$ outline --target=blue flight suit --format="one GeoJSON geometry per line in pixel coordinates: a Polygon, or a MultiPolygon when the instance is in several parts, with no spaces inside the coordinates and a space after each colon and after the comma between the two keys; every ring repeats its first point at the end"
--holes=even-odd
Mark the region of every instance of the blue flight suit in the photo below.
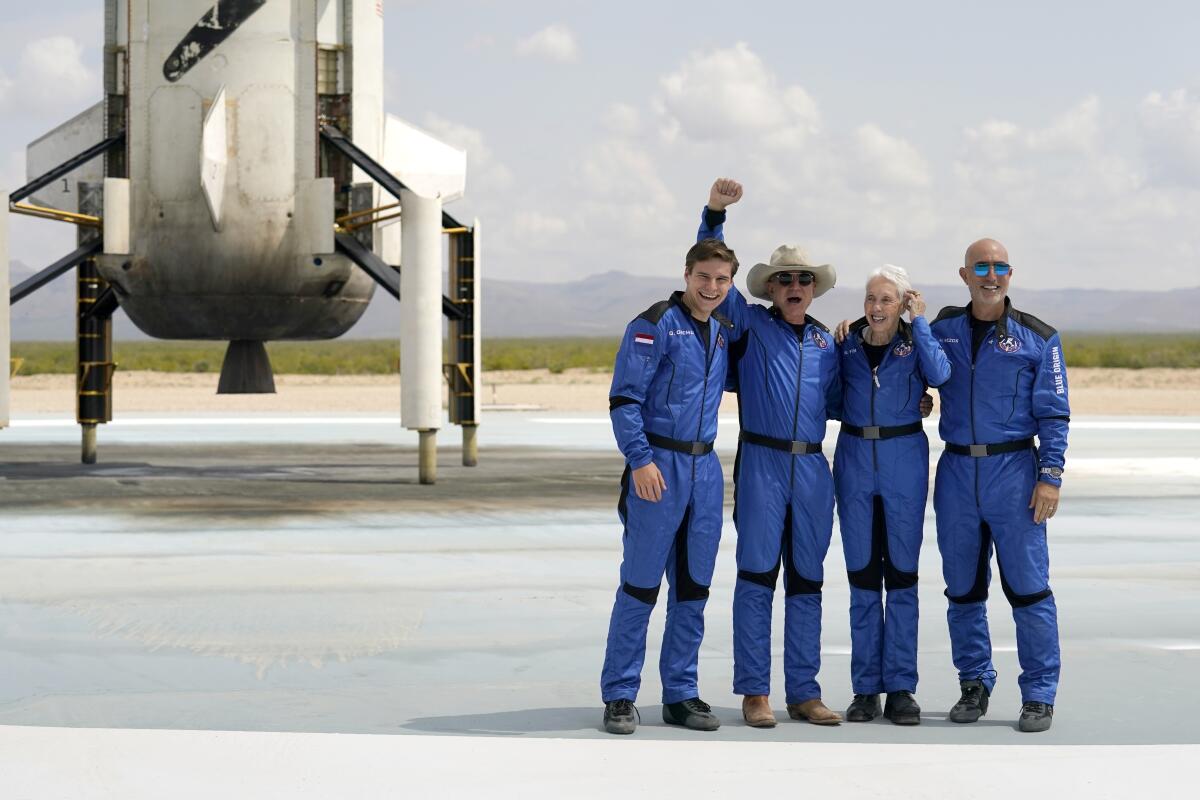
{"type": "MultiPolygon", "coordinates": [[[[838,352],[833,337],[825,326],[808,316],[801,336],[775,309],[749,303],[734,287],[718,310],[732,321],[734,343],[731,348],[730,388],[738,392],[741,435],[735,467],[734,521],[739,536],[736,553],[738,572],[733,609],[734,693],[744,695],[769,695],[771,664],[770,639],[773,597],[782,560],[785,590],[784,659],[786,702],[795,705],[822,695],[816,679],[820,664],[821,599],[823,564],[832,535],[833,483],[829,465],[820,448],[826,432],[826,419],[840,414],[841,384],[838,352]]],[[[722,225],[710,226],[706,208],[697,238],[722,238],[722,225]]]]}
{"type": "Polygon", "coordinates": [[[919,404],[927,386],[939,386],[950,378],[951,366],[923,316],[910,324],[902,320],[879,365],[873,370],[863,347],[862,333],[869,326],[865,317],[853,323],[840,349],[843,393],[842,420],[833,469],[841,534],[850,585],[851,673],[854,694],[872,694],[917,690],[918,564],[928,486],[928,440],[922,428],[919,404]],[[886,622],[882,592],[886,588],[886,622]]]}
{"type": "Polygon", "coordinates": [[[995,682],[986,610],[993,543],[997,554],[1002,588],[1011,606],[1016,628],[1022,701],[1054,704],[1060,667],[1056,606],[1048,581],[1049,563],[1045,523],[1035,525],[1029,503],[1038,479],[1057,486],[1061,481],[1039,471],[1064,465],[1069,419],[1066,367],[1058,332],[1037,318],[1014,309],[1006,297],[1004,314],[988,331],[977,352],[972,353],[971,306],[944,308],[931,326],[952,364],[951,378],[941,389],[940,433],[947,446],[938,463],[934,497],[939,547],[943,562],[953,660],[961,680],[981,679],[990,694],[995,682]]]}
{"type": "Polygon", "coordinates": [[[601,680],[602,701],[635,700],[640,687],[649,619],[665,571],[669,582],[666,624],[659,665],[665,705],[697,697],[697,658],[704,630],[703,612],[709,592],[721,531],[724,493],[723,474],[712,445],[717,433],[717,414],[727,373],[729,322],[715,313],[707,324],[693,320],[678,291],[668,300],[655,304],[628,325],[617,355],[610,395],[610,414],[617,443],[626,460],[617,512],[624,526],[620,582],[611,616],[601,680]],[[658,503],[640,499],[632,489],[631,471],[654,462],[661,472],[667,488],[658,503]]]}

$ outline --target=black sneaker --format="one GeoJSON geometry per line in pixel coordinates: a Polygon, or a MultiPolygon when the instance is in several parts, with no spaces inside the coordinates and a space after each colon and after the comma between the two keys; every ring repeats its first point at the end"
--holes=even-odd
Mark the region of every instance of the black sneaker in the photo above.
{"type": "Polygon", "coordinates": [[[697,697],[674,703],[663,705],[663,721],[669,724],[681,725],[694,730],[711,731],[720,728],[720,721],[712,712],[710,706],[697,697]]]}
{"type": "Polygon", "coordinates": [[[1040,732],[1048,730],[1051,726],[1055,706],[1039,702],[1025,702],[1022,707],[1018,725],[1019,730],[1023,732],[1040,732]]]}
{"type": "Polygon", "coordinates": [[[883,715],[897,725],[920,725],[920,716],[921,710],[911,692],[906,691],[888,692],[887,695],[883,715]]]}
{"type": "Polygon", "coordinates": [[[626,698],[605,703],[604,713],[604,729],[608,732],[614,734],[631,734],[635,731],[640,718],[634,703],[626,698]]]}
{"type": "Polygon", "coordinates": [[[974,723],[987,712],[989,696],[986,688],[981,680],[968,680],[959,682],[962,693],[959,700],[950,711],[948,717],[950,721],[958,723],[974,723]]]}
{"type": "Polygon", "coordinates": [[[870,722],[879,716],[881,712],[878,694],[855,694],[852,702],[847,709],[844,719],[849,722],[870,722]]]}

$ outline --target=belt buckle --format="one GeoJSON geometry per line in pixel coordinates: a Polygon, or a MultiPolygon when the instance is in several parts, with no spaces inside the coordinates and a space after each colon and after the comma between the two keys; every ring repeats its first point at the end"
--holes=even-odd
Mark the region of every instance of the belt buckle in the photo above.
{"type": "Polygon", "coordinates": [[[971,457],[979,458],[980,457],[985,457],[989,455],[988,450],[988,446],[985,444],[971,444],[969,447],[971,457]]]}
{"type": "Polygon", "coordinates": [[[806,454],[807,450],[807,442],[792,441],[790,444],[790,454],[794,455],[801,454],[806,454]]]}
{"type": "Polygon", "coordinates": [[[862,438],[868,440],[877,440],[881,438],[881,430],[880,426],[866,426],[861,429],[863,433],[862,438]]]}
{"type": "Polygon", "coordinates": [[[704,455],[705,453],[704,446],[705,448],[705,443],[696,441],[691,443],[691,455],[695,456],[704,455]]]}

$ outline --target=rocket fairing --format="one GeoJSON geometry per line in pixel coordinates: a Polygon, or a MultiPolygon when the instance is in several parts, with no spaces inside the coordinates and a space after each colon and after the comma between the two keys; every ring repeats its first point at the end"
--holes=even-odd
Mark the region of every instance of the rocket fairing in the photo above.
{"type": "MultiPolygon", "coordinates": [[[[401,298],[405,363],[402,406],[405,426],[429,432],[441,425],[441,320],[438,307],[461,322],[453,372],[470,377],[458,382],[461,401],[451,415],[465,426],[478,425],[478,401],[472,399],[478,362],[477,255],[458,259],[471,266],[453,300],[441,297],[443,205],[464,194],[466,154],[383,111],[383,0],[105,0],[104,99],[29,146],[26,158],[31,179],[31,202],[69,221],[103,226],[103,247],[95,266],[135,325],[154,338],[237,341],[242,360],[265,359],[263,341],[332,338],[344,333],[360,318],[380,281],[397,295],[403,242],[415,250],[402,276],[407,296],[401,298]],[[102,208],[81,219],[79,198],[102,187],[102,208]],[[101,142],[104,158],[83,157],[101,142]]],[[[270,391],[269,363],[265,380],[222,374],[231,391],[270,391]]],[[[450,250],[475,253],[479,233],[453,223],[454,234],[473,241],[450,250]]]]}
{"type": "MultiPolygon", "coordinates": [[[[127,180],[127,199],[106,195],[104,211],[128,217],[129,246],[114,248],[108,240],[99,261],[100,274],[116,289],[123,309],[143,332],[158,338],[246,340],[317,339],[338,337],[359,320],[376,284],[333,246],[333,219],[391,202],[359,168],[321,147],[319,126],[332,125],[416,192],[448,202],[463,194],[465,155],[383,112],[383,4],[377,0],[106,0],[105,100],[29,147],[30,177],[112,133],[126,131],[125,148],[84,166],[32,197],[39,205],[73,211],[78,181],[127,180]]],[[[383,249],[382,224],[357,227],[356,235],[389,263],[398,264],[398,248],[383,249]]]]}

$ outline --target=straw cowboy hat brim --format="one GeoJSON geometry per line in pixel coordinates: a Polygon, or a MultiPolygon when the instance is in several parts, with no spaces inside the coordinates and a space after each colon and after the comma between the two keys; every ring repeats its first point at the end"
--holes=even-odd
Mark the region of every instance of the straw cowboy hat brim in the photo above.
{"type": "Polygon", "coordinates": [[[791,245],[782,245],[774,251],[768,263],[758,263],[750,271],[747,277],[747,289],[751,295],[760,299],[767,300],[771,299],[767,289],[767,284],[771,276],[780,272],[808,271],[814,275],[813,298],[819,297],[836,285],[836,270],[831,264],[814,265],[802,249],[791,245]]]}

